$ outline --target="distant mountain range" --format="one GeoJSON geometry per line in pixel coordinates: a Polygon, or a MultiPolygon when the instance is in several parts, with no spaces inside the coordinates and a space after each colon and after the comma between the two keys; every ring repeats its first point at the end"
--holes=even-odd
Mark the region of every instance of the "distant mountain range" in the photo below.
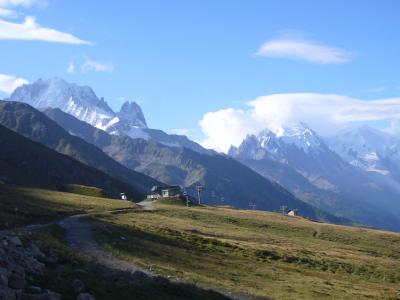
{"type": "Polygon", "coordinates": [[[111,157],[125,166],[169,184],[178,184],[184,187],[191,195],[196,196],[196,186],[201,185],[206,187],[204,194],[205,203],[220,205],[224,204],[242,208],[249,208],[249,204],[254,204],[258,209],[271,210],[278,210],[282,204],[292,208],[299,208],[306,217],[341,223],[348,221],[326,213],[298,200],[280,186],[264,178],[255,172],[229,157],[212,152],[208,153],[200,153],[184,147],[173,147],[164,145],[153,140],[134,139],[126,135],[111,135],[84,122],[58,109],[46,109],[44,113],[73,135],[78,136],[100,148],[111,157]]]}
{"type": "MultiPolygon", "coordinates": [[[[103,99],[97,97],[91,88],[68,83],[60,78],[47,79],[18,87],[8,100],[25,102],[41,110],[69,135],[67,146],[62,143],[61,151],[103,171],[126,183],[129,177],[127,171],[145,174],[159,182],[182,185],[193,195],[197,185],[206,185],[205,199],[211,204],[227,204],[242,208],[255,204],[257,209],[276,210],[282,205],[298,208],[308,217],[342,223],[352,220],[356,223],[400,231],[400,168],[399,143],[397,139],[377,130],[362,126],[354,127],[329,138],[322,138],[304,123],[267,129],[256,135],[250,135],[237,147],[231,147],[227,156],[205,148],[183,136],[168,134],[160,130],[148,128],[142,109],[136,102],[125,102],[119,112],[114,112],[103,99]],[[79,147],[70,142],[72,137],[102,152],[96,155],[82,154],[79,147]],[[115,169],[111,172],[104,164],[104,156],[126,170],[119,172],[115,169]],[[98,162],[91,161],[101,156],[98,162]]],[[[54,126],[46,123],[49,128],[39,130],[41,138],[37,137],[38,133],[26,133],[9,121],[5,125],[56,150],[58,145],[45,140],[54,126]]],[[[27,127],[41,128],[33,122],[27,127]]],[[[143,184],[147,189],[149,184],[143,184]]]]}
{"type": "Polygon", "coordinates": [[[343,159],[352,165],[371,174],[375,173],[385,176],[392,177],[399,181],[400,181],[399,171],[400,173],[400,141],[399,139],[380,130],[374,129],[366,125],[359,125],[341,131],[336,135],[328,139],[328,143],[332,150],[339,154],[343,159]]]}
{"type": "Polygon", "coordinates": [[[245,164],[264,176],[279,183],[304,201],[322,209],[343,217],[348,218],[360,223],[386,227],[394,229],[398,227],[400,216],[396,213],[400,207],[399,195],[398,190],[385,183],[374,180],[369,174],[347,162],[329,147],[326,142],[304,123],[300,123],[289,127],[279,127],[272,130],[267,129],[256,135],[249,135],[239,147],[231,147],[228,154],[245,164]]]}
{"type": "Polygon", "coordinates": [[[176,135],[169,135],[160,130],[148,128],[141,108],[136,102],[125,102],[122,106],[119,112],[114,112],[102,98],[98,98],[94,91],[89,86],[79,86],[56,77],[46,80],[40,79],[31,84],[26,84],[19,87],[11,94],[8,100],[22,102],[29,104],[37,109],[54,108],[58,108],[67,113],[95,127],[103,130],[111,134],[120,135],[124,134],[134,138],[141,138],[146,140],[153,139],[168,146],[181,147],[185,147],[198,152],[210,152],[191,140],[184,136],[176,135]]]}

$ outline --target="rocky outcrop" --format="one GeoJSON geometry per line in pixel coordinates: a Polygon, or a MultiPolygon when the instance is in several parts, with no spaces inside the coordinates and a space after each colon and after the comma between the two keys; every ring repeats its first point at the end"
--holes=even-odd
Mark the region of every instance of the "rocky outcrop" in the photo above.
{"type": "Polygon", "coordinates": [[[24,300],[60,300],[62,296],[57,293],[34,286],[27,286],[27,276],[36,274],[40,274],[44,271],[45,265],[40,260],[44,258],[44,255],[36,244],[25,237],[23,243],[19,236],[10,233],[0,232],[0,300],[13,300],[17,299],[24,300]]]}

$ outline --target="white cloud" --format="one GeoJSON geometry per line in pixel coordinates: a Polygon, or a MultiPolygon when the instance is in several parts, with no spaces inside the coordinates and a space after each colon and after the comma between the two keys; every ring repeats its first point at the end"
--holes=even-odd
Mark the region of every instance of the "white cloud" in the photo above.
{"type": "Polygon", "coordinates": [[[47,1],[45,0],[0,0],[0,7],[13,7],[17,6],[28,7],[35,5],[39,5],[42,6],[47,4],[47,1]]]}
{"type": "Polygon", "coordinates": [[[194,131],[195,133],[195,129],[189,128],[175,128],[177,129],[173,129],[167,130],[168,133],[173,134],[179,135],[183,135],[187,136],[193,133],[194,131]]]}
{"type": "Polygon", "coordinates": [[[247,103],[249,107],[246,111],[230,108],[208,113],[203,116],[200,125],[205,137],[202,143],[203,146],[225,152],[229,149],[230,145],[238,146],[247,134],[254,134],[266,128],[272,128],[279,125],[288,125],[300,122],[305,122],[320,134],[325,135],[331,134],[353,122],[388,121],[400,119],[400,98],[372,100],[363,100],[341,95],[337,95],[305,93],[297,93],[293,94],[276,94],[260,97],[247,103]]]}
{"type": "Polygon", "coordinates": [[[75,72],[75,65],[73,61],[70,61],[67,67],[66,72],[69,74],[74,74],[75,72]]]}
{"type": "Polygon", "coordinates": [[[106,63],[98,61],[87,59],[83,64],[81,68],[83,72],[91,71],[100,72],[109,72],[113,71],[113,65],[110,63],[106,63]]]}
{"type": "Polygon", "coordinates": [[[314,63],[321,64],[340,64],[348,62],[353,59],[354,54],[344,49],[325,45],[318,42],[312,41],[297,37],[283,37],[281,38],[273,39],[263,44],[255,54],[259,56],[275,58],[286,58],[298,60],[303,60],[314,63]]]}
{"type": "Polygon", "coordinates": [[[6,93],[6,94],[10,94],[18,87],[24,84],[30,83],[28,81],[28,80],[22,78],[18,78],[18,77],[12,75],[0,74],[0,91],[6,93]]]}
{"type": "Polygon", "coordinates": [[[0,17],[16,17],[17,15],[18,14],[14,11],[9,9],[3,8],[0,7],[0,17]]]}
{"type": "Polygon", "coordinates": [[[34,40],[50,42],[73,44],[90,44],[90,42],[82,40],[68,33],[61,32],[54,29],[42,27],[36,22],[35,18],[31,17],[26,17],[23,23],[16,23],[0,20],[0,40],[34,40]]]}

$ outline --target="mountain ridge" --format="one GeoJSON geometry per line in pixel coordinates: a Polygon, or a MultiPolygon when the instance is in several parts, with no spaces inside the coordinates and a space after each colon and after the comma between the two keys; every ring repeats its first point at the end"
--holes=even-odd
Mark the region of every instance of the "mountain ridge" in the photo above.
{"type": "Polygon", "coordinates": [[[57,189],[61,188],[67,184],[79,184],[98,187],[106,191],[106,193],[114,197],[119,197],[121,192],[125,193],[130,197],[139,200],[143,197],[143,193],[133,189],[127,184],[120,182],[96,169],[88,166],[68,156],[51,149],[37,142],[31,140],[9,129],[0,124],[0,141],[2,146],[0,148],[0,181],[4,181],[7,183],[33,187],[57,189]]]}
{"type": "Polygon", "coordinates": [[[80,138],[73,136],[66,131],[55,122],[39,111],[25,103],[8,101],[0,101],[0,124],[24,136],[42,144],[61,153],[68,155],[81,162],[87,165],[97,169],[111,176],[128,184],[142,192],[142,195],[146,195],[150,190],[152,186],[160,184],[160,182],[143,174],[131,170],[123,166],[106,155],[103,151],[91,144],[86,142],[80,138]]]}
{"type": "Polygon", "coordinates": [[[397,190],[373,180],[366,174],[346,162],[326,145],[325,141],[311,129],[307,129],[305,124],[300,124],[301,130],[294,129],[286,137],[283,130],[278,136],[271,130],[267,129],[262,131],[257,135],[248,135],[243,141],[239,147],[230,147],[229,155],[239,160],[260,174],[267,178],[275,180],[304,201],[326,210],[361,223],[368,223],[373,226],[381,225],[391,226],[390,222],[385,222],[385,215],[389,216],[394,224],[399,224],[400,217],[393,214],[393,207],[400,207],[400,203],[397,201],[399,194],[397,190]],[[380,217],[376,217],[378,210],[380,217]]]}
{"type": "Polygon", "coordinates": [[[136,102],[131,102],[127,101],[123,103],[119,112],[114,112],[108,105],[103,98],[98,98],[94,91],[88,86],[80,86],[66,81],[58,77],[55,77],[45,80],[40,79],[30,84],[25,84],[15,89],[7,100],[27,103],[38,109],[43,110],[47,108],[58,108],[67,113],[95,127],[103,130],[111,134],[118,135],[125,134],[134,138],[153,139],[168,146],[179,147],[186,147],[203,153],[212,152],[211,150],[206,150],[196,143],[190,140],[186,136],[176,135],[170,135],[160,130],[148,128],[142,109],[136,102]]]}
{"type": "MultiPolygon", "coordinates": [[[[93,143],[113,158],[128,167],[144,173],[161,181],[171,184],[179,184],[186,188],[190,194],[196,195],[196,185],[206,185],[206,190],[204,196],[208,204],[229,204],[241,208],[248,208],[251,201],[261,209],[278,210],[283,203],[294,208],[300,208],[305,216],[319,218],[313,208],[295,198],[280,186],[264,178],[230,157],[218,154],[200,153],[187,148],[168,147],[153,140],[135,139],[125,135],[111,135],[73,117],[58,109],[48,109],[44,112],[66,130],[82,137],[88,142],[93,143]]],[[[320,216],[339,222],[343,221],[320,211],[320,216]]]]}

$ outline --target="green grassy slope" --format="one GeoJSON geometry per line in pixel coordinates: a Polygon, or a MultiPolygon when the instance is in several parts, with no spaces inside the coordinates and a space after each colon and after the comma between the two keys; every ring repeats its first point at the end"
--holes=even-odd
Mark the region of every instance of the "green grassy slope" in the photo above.
{"type": "MultiPolygon", "coordinates": [[[[151,267],[156,273],[186,282],[253,297],[283,299],[396,299],[400,282],[400,234],[363,228],[349,227],[309,221],[299,217],[289,217],[274,213],[241,210],[223,207],[195,206],[187,207],[180,201],[156,202],[156,211],[129,210],[115,214],[94,214],[89,218],[96,226],[96,238],[103,247],[118,257],[130,261],[145,268],[151,267]]],[[[18,187],[0,184],[0,229],[35,223],[44,223],[62,218],[67,215],[85,212],[102,212],[135,206],[131,202],[44,190],[18,187]]],[[[105,299],[111,299],[115,296],[125,299],[130,295],[135,295],[137,299],[153,299],[173,293],[167,299],[185,299],[193,290],[194,286],[180,287],[176,290],[167,289],[163,295],[162,287],[150,285],[151,291],[134,288],[120,289],[91,262],[83,259],[72,252],[65,243],[62,230],[55,226],[41,230],[32,236],[65,254],[65,259],[62,266],[50,266],[42,276],[36,279],[49,288],[63,291],[63,284],[83,275],[77,271],[77,265],[91,271],[84,278],[93,291],[105,299]],[[181,295],[181,288],[187,292],[181,295]]],[[[201,299],[201,290],[194,290],[195,299],[201,299]]]]}
{"type": "Polygon", "coordinates": [[[69,184],[62,186],[59,190],[59,191],[64,192],[73,193],[75,194],[88,196],[102,198],[109,198],[109,197],[106,192],[102,189],[95,187],[81,185],[75,184],[69,184]]]}
{"type": "Polygon", "coordinates": [[[41,224],[60,219],[65,216],[75,214],[87,212],[99,212],[124,208],[132,208],[136,206],[132,203],[127,201],[86,196],[69,193],[53,191],[41,189],[27,188],[8,185],[0,184],[0,230],[17,227],[30,224],[41,224]]]}
{"type": "Polygon", "coordinates": [[[313,222],[297,217],[290,217],[272,213],[210,207],[194,207],[188,208],[182,205],[158,204],[158,210],[153,212],[142,212],[138,211],[122,214],[99,217],[93,220],[99,224],[97,237],[107,249],[123,259],[130,260],[145,267],[151,266],[159,273],[216,288],[256,296],[283,299],[396,299],[400,280],[400,234],[354,227],[349,227],[313,222]],[[123,235],[125,240],[118,239],[123,235]]]}

